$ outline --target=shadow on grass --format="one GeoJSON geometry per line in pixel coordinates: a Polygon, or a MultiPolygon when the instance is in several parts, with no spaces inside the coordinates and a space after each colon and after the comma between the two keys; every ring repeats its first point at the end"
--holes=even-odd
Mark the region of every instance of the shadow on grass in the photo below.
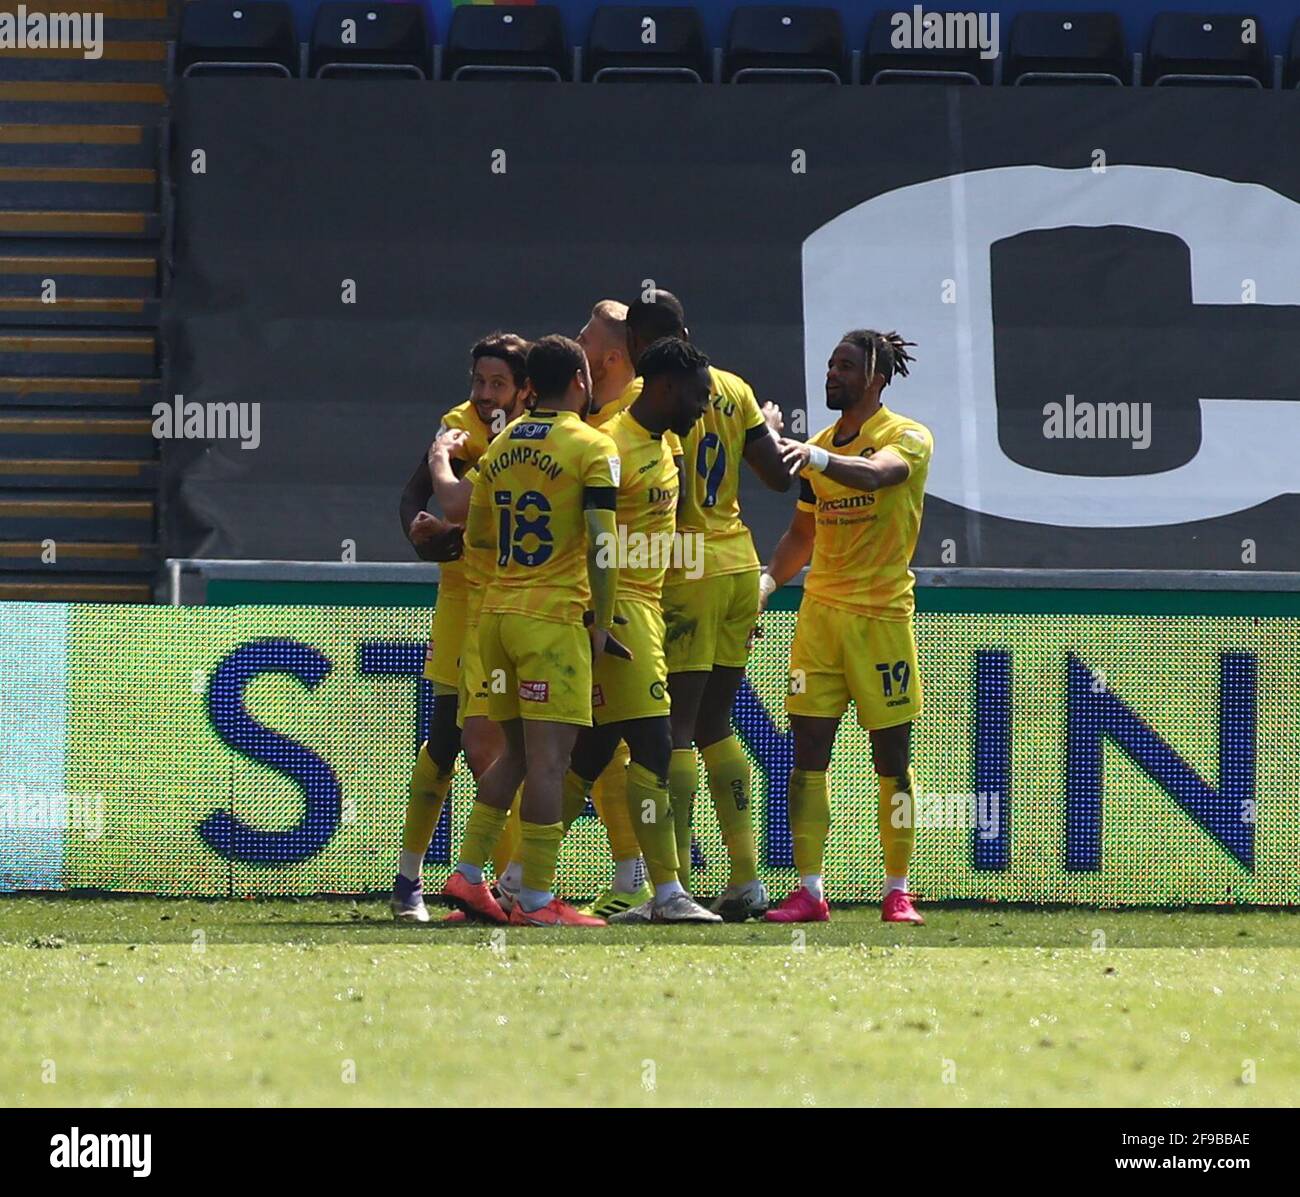
{"type": "Polygon", "coordinates": [[[482,924],[442,926],[443,907],[430,906],[433,922],[425,925],[394,924],[384,896],[308,898],[167,898],[145,895],[83,893],[0,894],[0,944],[36,949],[98,944],[211,946],[262,945],[417,945],[424,948],[480,946],[493,951],[495,930],[512,946],[571,946],[759,948],[786,950],[829,948],[999,948],[1106,951],[1112,949],[1223,949],[1300,948],[1300,907],[1267,908],[1221,905],[1202,907],[1100,909],[1087,907],[959,902],[923,904],[926,926],[882,924],[876,904],[836,907],[829,923],[793,926],[751,922],[743,924],[546,929],[482,924]]]}

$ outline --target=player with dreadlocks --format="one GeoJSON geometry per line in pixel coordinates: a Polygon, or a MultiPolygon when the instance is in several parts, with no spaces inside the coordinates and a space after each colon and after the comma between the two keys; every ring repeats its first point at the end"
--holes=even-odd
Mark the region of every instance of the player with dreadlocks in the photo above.
{"type": "Polygon", "coordinates": [[[831,815],[827,772],[839,723],[852,698],[860,725],[868,731],[879,785],[878,826],[886,866],[881,919],[888,922],[923,923],[908,891],[908,869],[915,843],[909,734],[922,699],[912,622],[914,577],[909,568],[918,535],[933,437],[925,427],[884,407],[880,395],[894,378],[909,375],[911,345],[895,332],[856,330],[846,333],[832,353],[827,367],[826,402],[840,418],[806,443],[782,438],[781,452],[792,473],[802,474],[801,492],[794,517],[759,581],[762,604],[811,560],[791,653],[787,709],[795,739],[795,760],[788,791],[789,820],[800,886],[765,917],[776,922],[826,921],[830,916],[821,878],[831,815]]]}

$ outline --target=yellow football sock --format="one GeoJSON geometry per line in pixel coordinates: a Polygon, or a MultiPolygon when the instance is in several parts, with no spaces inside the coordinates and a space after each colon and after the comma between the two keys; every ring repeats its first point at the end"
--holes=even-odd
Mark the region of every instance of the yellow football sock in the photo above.
{"type": "Polygon", "coordinates": [[[885,872],[888,877],[906,878],[915,845],[915,797],[913,772],[909,769],[905,775],[897,777],[879,776],[878,824],[880,840],[884,854],[885,872]],[[908,800],[895,803],[894,796],[901,793],[908,794],[908,800]]]}
{"type": "Polygon", "coordinates": [[[670,882],[678,878],[677,840],[668,789],[653,772],[634,762],[626,769],[626,814],[639,839],[639,854],[644,856],[649,877],[656,886],[670,882]]]}
{"type": "Polygon", "coordinates": [[[609,842],[611,857],[615,862],[633,860],[642,854],[638,836],[629,807],[627,769],[630,759],[630,754],[625,742],[621,742],[612,760],[590,789],[592,801],[603,824],[609,842]]]}
{"type": "Polygon", "coordinates": [[[736,736],[732,735],[700,750],[707,773],[711,796],[730,861],[730,885],[742,885],[757,879],[757,859],[751,820],[751,768],[749,760],[736,736]]]}
{"type": "Polygon", "coordinates": [[[528,889],[544,892],[553,890],[559,849],[564,833],[563,823],[541,824],[520,821],[521,838],[520,857],[523,868],[522,885],[528,889]]]}
{"type": "Polygon", "coordinates": [[[827,773],[823,771],[809,771],[794,769],[791,774],[788,791],[789,824],[793,841],[793,850],[796,870],[801,877],[823,874],[825,848],[830,826],[830,808],[827,773]]]}
{"type": "Polygon", "coordinates": [[[463,831],[458,861],[481,868],[492,854],[505,826],[509,812],[475,800],[463,831]]]}
{"type": "Polygon", "coordinates": [[[571,769],[567,769],[563,779],[562,808],[562,824],[566,833],[580,815],[586,802],[591,783],[577,774],[571,769]]]}
{"type": "Polygon", "coordinates": [[[669,792],[675,831],[679,879],[684,888],[689,889],[691,866],[691,823],[694,798],[698,776],[694,749],[674,749],[671,756],[669,775],[669,792]]]}
{"type": "Polygon", "coordinates": [[[522,790],[522,784],[513,799],[509,815],[492,854],[495,876],[499,879],[517,854],[520,842],[520,809],[522,790]]]}
{"type": "Polygon", "coordinates": [[[402,845],[404,851],[423,855],[427,852],[452,783],[453,771],[443,774],[429,756],[426,742],[421,744],[409,783],[409,793],[403,830],[402,845]]]}

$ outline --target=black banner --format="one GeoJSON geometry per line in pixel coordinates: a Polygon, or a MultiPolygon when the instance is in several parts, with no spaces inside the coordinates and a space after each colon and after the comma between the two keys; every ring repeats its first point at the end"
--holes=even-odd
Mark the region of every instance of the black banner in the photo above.
{"type": "MultiPolygon", "coordinates": [[[[64,1109],[8,1111],[0,1141],[6,1149],[8,1173],[15,1183],[47,1185],[57,1180],[79,1180],[87,1189],[115,1181],[153,1179],[163,1183],[190,1180],[197,1165],[214,1184],[251,1179],[372,1184],[382,1163],[373,1152],[356,1149],[362,1135],[382,1141],[395,1110],[354,1107],[341,1109],[127,1109],[111,1111],[64,1109]]],[[[1286,1150],[1295,1115],[1283,1110],[1029,1108],[1015,1110],[1016,1131],[1030,1144],[1049,1144],[1079,1180],[1111,1180],[1117,1172],[1245,1173],[1220,1179],[1221,1187],[1261,1188],[1275,1171],[1291,1165],[1286,1150]]],[[[945,1148],[924,1164],[926,1182],[968,1182],[974,1161],[1007,1139],[1007,1110],[982,1108],[925,1109],[926,1139],[945,1148]]],[[[454,1176],[466,1151],[499,1149],[500,1135],[478,1112],[445,1107],[417,1110],[432,1123],[434,1135],[452,1136],[461,1150],[451,1164],[454,1176]]],[[[916,1111],[903,1106],[872,1109],[874,1127],[903,1136],[915,1132],[916,1111]]],[[[501,1093],[500,1110],[524,1109],[540,1124],[573,1117],[571,1111],[527,1107],[528,1088],[501,1093]]],[[[836,1127],[833,1108],[781,1111],[785,1123],[807,1116],[821,1134],[836,1127]]],[[[582,1109],[593,1127],[617,1115],[608,1109],[582,1109]]],[[[1024,1153],[1018,1166],[1027,1174],[1042,1167],[1035,1153],[1024,1153]]],[[[879,1163],[890,1180],[907,1165],[892,1157],[879,1163]]],[[[764,1175],[742,1176],[762,1186],[764,1175]]],[[[751,1110],[752,1119],[770,1116],[751,1110]]],[[[638,1115],[653,1120],[652,1109],[638,1115]]]]}
{"type": "MultiPolygon", "coordinates": [[[[1294,93],[1152,90],[416,85],[200,80],[179,85],[173,142],[178,217],[176,263],[165,328],[169,390],[187,405],[261,404],[241,435],[171,420],[164,532],[170,554],[338,559],[350,540],[359,560],[408,560],[396,498],[446,409],[467,395],[467,346],[489,328],[576,333],[597,298],[633,299],[649,279],[683,298],[693,336],[717,364],[741,374],[812,433],[829,421],[821,392],[825,358],[847,327],[896,328],[919,345],[913,375],[888,389],[886,403],[932,427],[936,443],[917,564],[1001,567],[1299,569],[1300,313],[1300,100],[1294,93]]],[[[746,478],[742,499],[761,554],[769,553],[793,506],[746,478]]]]}

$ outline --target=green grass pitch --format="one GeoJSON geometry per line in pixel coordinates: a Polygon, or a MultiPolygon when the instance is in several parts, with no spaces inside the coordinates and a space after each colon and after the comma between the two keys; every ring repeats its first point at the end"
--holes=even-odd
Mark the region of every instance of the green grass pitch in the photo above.
{"type": "Polygon", "coordinates": [[[9,897],[0,905],[0,1106],[581,1104],[601,1105],[1259,1106],[1294,1105],[1300,1087],[1300,912],[1032,910],[1012,907],[928,908],[925,928],[883,926],[874,907],[834,911],[832,923],[798,929],[764,925],[574,931],[394,926],[383,901],[198,901],[9,897]]]}

